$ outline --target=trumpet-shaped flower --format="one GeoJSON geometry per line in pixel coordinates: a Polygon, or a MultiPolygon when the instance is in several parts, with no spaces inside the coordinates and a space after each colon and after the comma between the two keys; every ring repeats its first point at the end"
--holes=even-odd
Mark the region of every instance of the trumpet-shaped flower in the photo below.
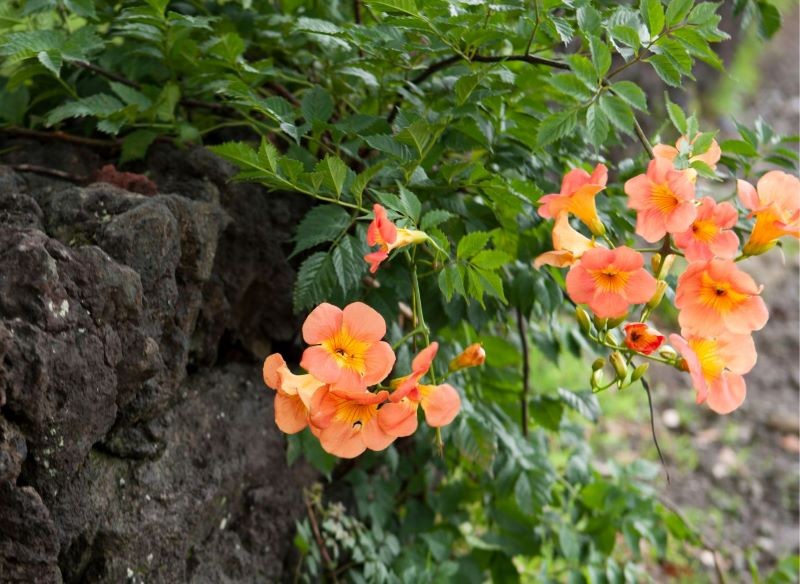
{"type": "Polygon", "coordinates": [[[486,357],[486,353],[481,344],[479,343],[473,343],[465,349],[450,362],[449,367],[450,371],[456,371],[466,368],[480,366],[485,362],[486,357]]]}
{"type": "Polygon", "coordinates": [[[577,168],[570,171],[563,177],[560,193],[544,195],[539,201],[540,206],[538,210],[539,215],[544,218],[555,218],[565,212],[575,215],[596,235],[603,235],[605,229],[598,215],[595,200],[596,194],[606,188],[608,170],[603,164],[598,164],[591,175],[583,169],[577,168]]]}
{"type": "Polygon", "coordinates": [[[629,196],[628,207],[637,210],[636,233],[649,242],[659,241],[668,233],[681,233],[690,228],[696,217],[697,211],[694,204],[695,188],[687,171],[676,170],[668,159],[657,157],[649,163],[647,173],[629,179],[624,186],[625,193],[629,196]]]}
{"type": "Polygon", "coordinates": [[[265,359],[263,366],[263,376],[265,384],[276,391],[274,406],[274,413],[276,424],[282,431],[288,434],[294,434],[304,429],[309,424],[309,412],[315,395],[325,384],[309,374],[295,375],[289,369],[281,355],[276,353],[269,356],[265,359]]]}
{"type": "MultiPolygon", "coordinates": [[[[681,136],[676,143],[675,147],[663,144],[659,144],[653,147],[653,152],[656,157],[664,158],[672,162],[678,156],[681,149],[685,147],[687,140],[686,136],[681,136]]],[[[689,162],[699,161],[704,163],[712,169],[716,169],[716,166],[721,156],[721,149],[716,140],[712,140],[711,144],[706,152],[690,157],[689,162]]],[[[692,145],[699,136],[699,133],[692,141],[692,145]]],[[[692,172],[696,178],[696,173],[693,169],[692,172]]]]}
{"type": "Polygon", "coordinates": [[[772,171],[765,174],[758,182],[756,188],[744,180],[738,180],[738,195],[742,203],[757,219],[749,239],[743,248],[743,252],[748,255],[758,255],[772,248],[780,237],[785,236],[800,238],[800,180],[796,177],[780,171],[772,171]]]}
{"type": "Polygon", "coordinates": [[[660,332],[644,323],[639,322],[627,324],[624,328],[625,336],[625,343],[627,347],[642,354],[649,355],[659,348],[664,341],[664,337],[660,332]]]}
{"type": "Polygon", "coordinates": [[[412,434],[417,429],[417,409],[421,406],[428,424],[433,427],[440,427],[451,423],[460,409],[460,398],[457,391],[450,384],[432,385],[419,384],[419,380],[428,372],[438,349],[438,344],[434,342],[416,356],[412,362],[412,374],[394,381],[398,386],[390,397],[390,402],[379,409],[379,420],[382,428],[389,434],[400,437],[412,434]]]}
{"type": "Polygon", "coordinates": [[[389,344],[381,340],[386,332],[386,323],[378,312],[361,302],[355,302],[342,309],[327,303],[317,306],[308,316],[302,327],[303,338],[310,346],[304,351],[300,365],[318,379],[337,390],[365,390],[367,386],[377,384],[388,375],[394,364],[395,356],[389,344]]]}
{"type": "Polygon", "coordinates": [[[748,274],[738,269],[733,261],[716,259],[705,262],[692,262],[679,278],[676,289],[675,304],[679,311],[679,322],[684,333],[692,335],[705,335],[716,336],[728,332],[736,334],[748,334],[763,327],[768,319],[768,311],[763,299],[759,296],[761,289],[748,274]]]}
{"type": "Polygon", "coordinates": [[[710,409],[720,414],[727,414],[738,408],[744,401],[746,394],[746,386],[742,375],[751,370],[755,364],[757,357],[754,343],[750,335],[737,335],[727,334],[716,337],[707,338],[689,335],[685,338],[672,333],[670,341],[683,357],[696,391],[696,400],[698,404],[707,402],[710,409]]]}
{"type": "Polygon", "coordinates": [[[311,415],[311,424],[318,429],[317,433],[323,448],[328,453],[344,458],[354,458],[368,449],[378,451],[386,448],[396,439],[384,431],[379,423],[379,405],[387,400],[388,392],[382,391],[375,393],[363,390],[340,390],[331,389],[321,392],[321,398],[315,400],[311,415]]]}
{"type": "Polygon", "coordinates": [[[657,288],[656,279],[643,268],[644,260],[641,254],[627,247],[622,246],[611,250],[603,248],[595,248],[584,253],[582,257],[571,269],[566,278],[567,293],[575,303],[585,303],[599,318],[614,318],[623,316],[628,312],[629,305],[647,302],[655,293],[657,288]]]}
{"type": "Polygon", "coordinates": [[[409,245],[421,243],[428,239],[428,235],[421,231],[399,228],[389,220],[385,208],[379,204],[374,204],[374,218],[368,227],[367,236],[367,242],[370,247],[378,245],[379,249],[364,256],[365,260],[370,264],[370,272],[375,273],[382,262],[386,259],[392,250],[409,245]]]}
{"type": "Polygon", "coordinates": [[[598,246],[595,241],[586,237],[572,227],[569,222],[568,212],[560,212],[557,217],[553,227],[552,236],[554,250],[539,255],[534,261],[534,266],[537,270],[543,265],[550,265],[561,268],[573,265],[582,255],[586,251],[598,246]]]}
{"type": "Polygon", "coordinates": [[[688,261],[706,261],[714,258],[731,259],[737,255],[739,240],[735,233],[729,229],[737,223],[738,215],[736,208],[728,202],[717,203],[710,197],[703,197],[697,211],[697,216],[689,229],[682,233],[676,234],[674,238],[676,246],[683,251],[688,261]]]}

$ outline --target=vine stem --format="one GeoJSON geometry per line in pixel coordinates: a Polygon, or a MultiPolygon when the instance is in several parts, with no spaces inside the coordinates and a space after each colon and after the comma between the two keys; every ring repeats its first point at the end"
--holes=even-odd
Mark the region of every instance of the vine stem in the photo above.
{"type": "Polygon", "coordinates": [[[527,320],[519,307],[516,307],[517,322],[522,351],[522,392],[520,397],[521,413],[521,429],[524,437],[527,438],[529,434],[528,425],[528,409],[529,377],[530,369],[527,333],[527,320]]]}
{"type": "Polygon", "coordinates": [[[325,561],[327,571],[330,573],[334,583],[338,583],[338,579],[335,570],[335,565],[330,556],[321,534],[315,513],[310,502],[307,497],[304,497],[308,516],[311,523],[312,529],[316,542],[324,561],[325,561]]]}
{"type": "Polygon", "coordinates": [[[653,408],[651,392],[649,384],[644,376],[640,380],[647,396],[650,416],[650,424],[653,441],[666,476],[667,484],[670,485],[670,477],[666,462],[659,444],[657,438],[654,420],[654,408],[653,408]]]}

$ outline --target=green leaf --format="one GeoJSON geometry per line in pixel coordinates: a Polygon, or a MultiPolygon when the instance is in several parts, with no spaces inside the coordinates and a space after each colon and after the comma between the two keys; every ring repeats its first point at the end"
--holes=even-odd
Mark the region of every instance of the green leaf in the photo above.
{"type": "Polygon", "coordinates": [[[591,391],[574,392],[558,387],[558,393],[559,397],[564,404],[591,422],[597,422],[601,412],[597,396],[591,391]]]}
{"type": "Polygon", "coordinates": [[[636,50],[640,47],[641,43],[638,31],[630,26],[619,25],[612,28],[610,32],[613,38],[636,50]]]}
{"type": "Polygon", "coordinates": [[[416,224],[419,220],[421,212],[421,203],[415,194],[401,185],[398,185],[398,190],[403,212],[416,224]]]}
{"type": "Polygon", "coordinates": [[[533,419],[541,426],[553,432],[558,431],[563,413],[563,406],[562,402],[546,396],[542,396],[534,399],[531,405],[530,412],[533,419]]]}
{"type": "Polygon", "coordinates": [[[367,264],[359,252],[360,248],[357,241],[351,236],[343,237],[339,244],[334,249],[332,255],[332,261],[338,280],[341,289],[347,295],[358,290],[361,285],[361,280],[367,264]]]}
{"type": "Polygon", "coordinates": [[[334,109],[334,104],[333,100],[327,92],[319,86],[315,86],[305,93],[301,101],[301,111],[304,118],[311,123],[326,123],[333,113],[334,109]]]}
{"type": "Polygon", "coordinates": [[[458,79],[454,85],[454,89],[458,106],[465,103],[474,90],[480,83],[482,76],[475,74],[464,76],[458,79]]]}
{"type": "Polygon", "coordinates": [[[359,206],[361,205],[363,197],[363,192],[372,179],[382,168],[382,164],[379,163],[367,168],[356,176],[350,187],[350,194],[359,206]]]}
{"type": "Polygon", "coordinates": [[[589,100],[592,96],[593,92],[586,87],[586,84],[573,73],[565,73],[552,76],[550,79],[550,84],[564,95],[573,99],[582,100],[589,100]]]}
{"type": "Polygon", "coordinates": [[[740,140],[725,140],[719,145],[724,153],[739,154],[748,157],[757,157],[758,153],[757,149],[747,142],[740,140]]]}
{"type": "Polygon", "coordinates": [[[534,512],[533,497],[530,481],[526,472],[521,472],[514,486],[514,494],[516,502],[520,509],[524,513],[531,516],[534,512]]]}
{"type": "Polygon", "coordinates": [[[672,121],[674,127],[683,135],[687,135],[687,121],[684,113],[681,108],[670,100],[668,95],[665,91],[665,102],[670,120],[672,121]]]}
{"type": "Polygon", "coordinates": [[[707,133],[702,133],[694,139],[691,145],[692,149],[690,153],[694,156],[707,152],[716,136],[717,132],[705,132],[707,133]]]}
{"type": "Polygon", "coordinates": [[[652,38],[657,36],[663,30],[665,22],[665,15],[663,6],[660,0],[640,0],[640,12],[644,21],[646,24],[652,38]]]}
{"type": "Polygon", "coordinates": [[[578,9],[577,14],[577,19],[580,30],[589,35],[595,35],[599,33],[602,20],[598,11],[592,5],[586,5],[578,9]]]}
{"type": "Polygon", "coordinates": [[[608,118],[607,117],[597,103],[592,103],[587,110],[586,117],[586,122],[590,140],[598,149],[604,142],[608,134],[609,128],[608,118]]]}
{"type": "Polygon", "coordinates": [[[687,16],[691,10],[694,4],[694,0],[670,0],[666,12],[666,20],[667,26],[671,27],[677,24],[687,16]]]}
{"type": "Polygon", "coordinates": [[[407,146],[399,142],[392,136],[384,134],[376,134],[364,138],[367,144],[372,148],[404,161],[408,161],[413,158],[407,146]]]}
{"type": "Polygon", "coordinates": [[[308,212],[299,224],[294,238],[295,246],[290,257],[324,242],[332,241],[339,237],[351,224],[351,216],[340,206],[331,204],[315,206],[308,212]]]}
{"type": "Polygon", "coordinates": [[[598,79],[596,71],[591,61],[582,55],[571,55],[568,59],[570,67],[577,77],[593,92],[596,91],[598,79]]]}
{"type": "Polygon", "coordinates": [[[78,100],[66,103],[57,107],[50,111],[46,118],[46,125],[51,126],[69,118],[90,116],[101,117],[108,116],[123,109],[124,105],[114,97],[107,94],[96,94],[78,100]]]}
{"type": "Polygon", "coordinates": [[[123,163],[133,160],[143,159],[149,147],[159,135],[156,131],[140,129],[130,133],[124,137],[122,145],[120,162],[123,163]]]}
{"type": "Polygon", "coordinates": [[[64,0],[65,7],[78,16],[86,18],[94,19],[96,18],[95,5],[95,0],[64,0]]]}
{"type": "Polygon", "coordinates": [[[330,254],[323,252],[316,252],[307,258],[301,265],[297,275],[294,292],[294,311],[298,312],[316,305],[328,299],[336,281],[336,277],[330,254]]]}
{"type": "Polygon", "coordinates": [[[40,63],[57,77],[60,77],[60,71],[63,61],[60,52],[54,51],[42,51],[38,53],[37,57],[40,63]]]}
{"type": "Polygon", "coordinates": [[[315,171],[322,174],[324,184],[335,191],[337,200],[341,195],[345,180],[347,177],[348,168],[342,160],[332,155],[328,155],[315,166],[315,171]]]}
{"type": "Polygon", "coordinates": [[[605,94],[600,97],[600,107],[614,126],[621,131],[627,133],[632,133],[634,122],[634,115],[629,105],[619,97],[613,95],[605,94]]]}
{"type": "Polygon", "coordinates": [[[681,81],[681,76],[680,72],[676,67],[672,60],[663,55],[655,55],[646,60],[651,64],[658,75],[664,82],[673,87],[680,87],[681,81]]]}
{"type": "Polygon", "coordinates": [[[577,562],[580,558],[580,545],[576,534],[571,525],[564,524],[560,527],[558,537],[560,550],[565,559],[571,562],[577,562]]]}
{"type": "Polygon", "coordinates": [[[613,92],[631,106],[642,111],[647,111],[647,99],[643,90],[636,84],[630,81],[620,81],[613,84],[612,87],[613,92]]]}
{"type": "Polygon", "coordinates": [[[413,147],[417,152],[419,156],[423,155],[432,137],[432,131],[430,125],[425,120],[421,119],[409,125],[396,135],[396,140],[413,147]]]}
{"type": "Polygon", "coordinates": [[[425,230],[438,225],[456,216],[450,211],[439,209],[433,209],[435,210],[428,211],[422,218],[420,225],[421,230],[425,230]]]}
{"type": "Polygon", "coordinates": [[[589,39],[591,56],[594,67],[598,77],[603,78],[608,71],[611,65],[612,60],[610,51],[604,42],[598,36],[590,36],[589,39]]]}
{"type": "Polygon", "coordinates": [[[774,5],[767,1],[762,0],[757,3],[759,14],[759,32],[762,37],[766,39],[772,38],[777,31],[782,27],[782,20],[780,12],[774,5]]]}
{"type": "Polygon", "coordinates": [[[485,249],[480,251],[470,259],[470,263],[481,268],[491,270],[495,270],[513,261],[513,258],[505,252],[494,249],[485,249]]]}
{"type": "Polygon", "coordinates": [[[569,134],[574,129],[577,124],[577,115],[575,111],[571,110],[566,110],[551,115],[543,120],[540,125],[537,134],[537,146],[542,147],[569,134]]]}
{"type": "Polygon", "coordinates": [[[438,284],[440,290],[448,302],[451,300],[456,290],[461,296],[465,295],[464,283],[462,274],[456,265],[450,264],[440,271],[438,277],[438,284]]]}
{"type": "Polygon", "coordinates": [[[459,240],[457,248],[457,259],[468,259],[474,256],[480,251],[484,249],[490,238],[490,232],[476,231],[467,234],[459,240]]]}
{"type": "Polygon", "coordinates": [[[395,12],[404,13],[413,16],[418,16],[419,14],[417,7],[414,0],[365,0],[368,5],[380,10],[391,13],[395,12]]]}

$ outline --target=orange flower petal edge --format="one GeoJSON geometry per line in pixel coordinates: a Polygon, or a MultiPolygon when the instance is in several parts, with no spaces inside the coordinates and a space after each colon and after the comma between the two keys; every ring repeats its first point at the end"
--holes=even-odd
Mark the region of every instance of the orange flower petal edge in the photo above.
{"type": "Polygon", "coordinates": [[[652,328],[645,323],[630,323],[624,326],[625,338],[625,343],[627,347],[642,354],[649,355],[659,348],[664,341],[665,337],[658,331],[652,328]]]}
{"type": "Polygon", "coordinates": [[[605,228],[601,221],[597,212],[595,198],[598,193],[605,189],[607,180],[607,169],[603,164],[598,164],[591,175],[583,169],[578,168],[570,170],[563,178],[560,193],[546,195],[540,198],[538,212],[540,216],[547,219],[557,217],[564,212],[577,216],[596,236],[605,233],[605,228]]]}

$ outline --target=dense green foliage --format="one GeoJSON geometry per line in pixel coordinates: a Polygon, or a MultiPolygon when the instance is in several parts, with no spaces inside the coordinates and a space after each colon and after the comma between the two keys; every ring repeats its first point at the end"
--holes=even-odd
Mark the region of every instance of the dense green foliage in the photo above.
{"type": "MultiPolygon", "coordinates": [[[[561,272],[531,269],[532,258],[550,248],[550,226],[532,211],[542,193],[557,192],[561,175],[570,168],[615,158],[617,170],[599,210],[613,240],[632,241],[634,218],[619,186],[647,160],[645,125],[667,142],[705,128],[662,95],[661,82],[676,89],[691,81],[697,62],[722,69],[713,44],[725,40],[716,3],[682,0],[633,2],[512,0],[489,4],[476,0],[365,0],[361,2],[165,0],[14,0],[0,6],[1,118],[9,126],[100,135],[124,162],[141,159],[155,139],[206,144],[242,169],[239,178],[320,199],[298,227],[293,253],[299,266],[294,301],[298,313],[326,300],[339,305],[361,298],[390,321],[389,340],[399,342],[410,331],[397,306],[422,304],[428,326],[441,344],[439,370],[467,344],[481,340],[488,355],[486,368],[461,371],[450,379],[462,391],[462,412],[443,433],[445,447],[440,458],[430,430],[343,469],[306,434],[290,437],[289,459],[302,455],[346,485],[345,509],[317,493],[308,497],[333,563],[327,566],[309,522],[301,523],[297,536],[302,578],[374,582],[520,581],[634,582],[647,580],[646,566],[662,560],[685,564],[684,546],[703,546],[681,517],[660,503],[651,482],[664,480],[653,460],[620,467],[594,459],[585,439],[586,424],[600,416],[600,400],[588,389],[589,365],[570,389],[543,382],[537,372],[566,352],[592,355],[574,322],[568,319],[561,272]],[[365,223],[374,201],[384,205],[399,225],[425,230],[436,242],[429,256],[419,250],[413,264],[422,294],[412,299],[410,253],[400,252],[373,277],[367,277],[365,223]]],[[[740,126],[741,139],[722,141],[724,166],[747,176],[759,161],[793,168],[796,155],[762,124],[754,130],[740,126]]],[[[739,16],[769,36],[779,27],[779,14],[769,2],[738,0],[739,16]]],[[[407,371],[414,348],[399,344],[397,370],[407,371]]],[[[702,176],[715,177],[713,170],[694,162],[702,176]]]]}

